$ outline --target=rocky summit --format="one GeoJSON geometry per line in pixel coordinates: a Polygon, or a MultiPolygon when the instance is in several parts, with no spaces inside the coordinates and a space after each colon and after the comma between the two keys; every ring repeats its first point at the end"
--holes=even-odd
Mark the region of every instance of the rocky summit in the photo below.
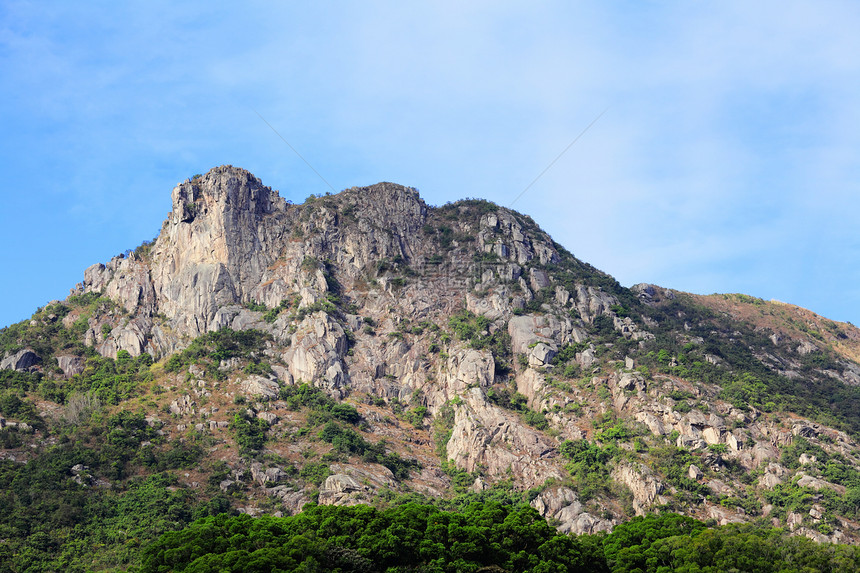
{"type": "Polygon", "coordinates": [[[856,542],[860,537],[860,388],[860,330],[796,307],[740,295],[692,295],[645,283],[625,289],[611,277],[574,257],[524,215],[482,200],[468,199],[438,207],[426,205],[415,189],[385,182],[291,204],[246,170],[224,165],[179,184],[172,192],[172,208],[155,240],[88,269],[67,300],[51,302],[28,320],[2,330],[2,451],[7,474],[36,459],[58,464],[53,479],[71,491],[134,493],[143,481],[169,472],[171,495],[187,492],[186,507],[212,506],[256,515],[298,513],[306,503],[387,505],[408,499],[455,503],[459,500],[503,499],[527,502],[564,533],[605,532],[637,515],[670,510],[716,524],[744,522],[772,524],[819,541],[856,542]]]}

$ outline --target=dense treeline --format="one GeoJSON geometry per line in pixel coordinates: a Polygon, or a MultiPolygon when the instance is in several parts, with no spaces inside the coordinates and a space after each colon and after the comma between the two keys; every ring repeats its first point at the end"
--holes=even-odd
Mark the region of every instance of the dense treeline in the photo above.
{"type": "Polygon", "coordinates": [[[313,506],[297,516],[282,518],[221,515],[202,519],[181,531],[168,533],[143,550],[141,573],[183,572],[198,573],[231,571],[252,572],[288,571],[437,572],[642,572],[667,573],[673,571],[712,573],[731,571],[769,573],[858,571],[860,556],[855,546],[821,545],[803,537],[793,537],[779,529],[738,524],[709,529],[702,522],[675,514],[639,517],[619,526],[609,535],[568,536],[553,529],[532,507],[474,503],[461,512],[445,512],[435,507],[410,503],[381,511],[368,506],[339,507],[313,506]]]}

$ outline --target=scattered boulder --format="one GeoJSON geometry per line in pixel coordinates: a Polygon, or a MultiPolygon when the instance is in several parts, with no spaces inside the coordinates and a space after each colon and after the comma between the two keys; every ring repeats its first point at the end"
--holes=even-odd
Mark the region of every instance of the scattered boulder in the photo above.
{"type": "Polygon", "coordinates": [[[846,490],[845,486],[832,483],[803,473],[799,473],[800,478],[798,479],[797,484],[800,487],[810,487],[816,490],[827,489],[831,489],[842,495],[846,490]]]}
{"type": "Polygon", "coordinates": [[[293,487],[285,485],[278,485],[278,486],[267,488],[266,493],[270,496],[278,498],[290,515],[295,515],[301,511],[305,504],[310,503],[311,500],[307,492],[301,490],[297,491],[293,487]]]}
{"type": "Polygon", "coordinates": [[[533,367],[542,367],[548,365],[558,352],[546,343],[538,342],[531,350],[529,354],[529,365],[533,367]]]}
{"type": "Polygon", "coordinates": [[[743,523],[745,519],[728,509],[717,505],[711,505],[709,504],[707,508],[707,513],[708,517],[717,521],[720,526],[732,523],[743,523]]]}
{"type": "Polygon", "coordinates": [[[285,480],[289,475],[281,469],[276,467],[268,468],[263,468],[262,464],[258,462],[252,463],[250,468],[252,479],[260,485],[263,486],[267,484],[276,484],[285,480]]]}
{"type": "Polygon", "coordinates": [[[693,480],[698,480],[702,479],[703,475],[703,471],[694,464],[691,464],[688,469],[688,477],[693,480]]]}
{"type": "Polygon", "coordinates": [[[280,387],[276,381],[256,375],[253,375],[241,382],[240,386],[243,393],[248,396],[256,397],[262,400],[272,400],[278,398],[280,387]]]}
{"type": "Polygon", "coordinates": [[[271,412],[257,412],[256,417],[265,420],[269,425],[273,425],[277,423],[279,419],[277,415],[271,412]]]}
{"type": "Polygon", "coordinates": [[[330,465],[330,470],[336,474],[346,475],[358,480],[363,484],[371,484],[374,488],[385,487],[392,487],[396,486],[397,482],[393,473],[389,469],[384,466],[372,464],[366,467],[334,463],[330,465]]]}
{"type": "Polygon", "coordinates": [[[796,352],[801,355],[806,355],[819,350],[817,346],[808,341],[804,341],[796,348],[796,352]]]}
{"type": "Polygon", "coordinates": [[[186,394],[171,402],[169,409],[171,413],[180,416],[188,414],[195,414],[195,408],[194,410],[195,403],[190,395],[186,394]]]}

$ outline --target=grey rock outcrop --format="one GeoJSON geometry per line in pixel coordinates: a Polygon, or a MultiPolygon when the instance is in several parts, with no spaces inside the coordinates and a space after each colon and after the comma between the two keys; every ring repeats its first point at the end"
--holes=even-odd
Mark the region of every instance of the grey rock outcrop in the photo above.
{"type": "Polygon", "coordinates": [[[0,363],[0,370],[6,370],[27,371],[32,367],[39,363],[40,360],[37,354],[31,349],[24,349],[4,358],[0,363]]]}
{"type": "Polygon", "coordinates": [[[397,483],[395,476],[388,468],[380,465],[370,465],[362,467],[351,465],[335,463],[330,465],[330,470],[338,475],[345,475],[355,479],[364,484],[369,485],[374,489],[378,489],[382,487],[395,487],[397,483]]]}
{"type": "Polygon", "coordinates": [[[520,423],[512,414],[487,402],[481,388],[472,388],[465,393],[465,402],[456,408],[454,425],[447,447],[448,457],[466,471],[474,471],[480,467],[485,468],[490,476],[501,477],[512,471],[528,488],[543,484],[548,478],[563,479],[562,469],[555,462],[556,448],[544,434],[520,423]]]}
{"type": "MultiPolygon", "coordinates": [[[[734,369],[731,356],[711,347],[708,331],[730,344],[747,343],[715,313],[707,323],[683,304],[688,295],[652,285],[638,285],[627,292],[598,271],[574,259],[526,217],[498,206],[471,201],[429,209],[414,190],[386,182],[291,204],[247,171],[224,165],[175,187],[171,196],[172,209],[152,247],[87,268],[78,292],[107,296],[99,311],[72,305],[63,327],[85,330],[85,341],[103,356],[149,353],[157,359],[188,346],[199,335],[224,329],[262,331],[261,343],[246,353],[178,373],[159,364],[153,370],[175,420],[164,431],[207,430],[233,448],[226,421],[238,410],[268,422],[267,448],[290,462],[324,453],[299,428],[306,415],[292,400],[277,399],[305,382],[337,399],[349,398],[363,417],[356,427],[371,443],[383,439],[400,455],[416,459],[423,467],[407,479],[375,464],[339,454],[320,490],[319,503],[343,505],[369,502],[380,488],[443,496],[452,479],[439,468],[442,460],[479,475],[470,490],[481,491],[512,477],[516,488],[543,488],[531,504],[570,533],[608,531],[627,509],[604,492],[584,504],[570,487],[547,485],[571,478],[560,450],[566,440],[606,441],[604,421],[616,420],[629,431],[616,441],[620,455],[605,465],[616,485],[631,491],[633,512],[644,515],[677,494],[649,456],[670,442],[693,453],[696,464],[680,468],[689,478],[727,497],[743,492],[733,471],[739,466],[762,477],[748,491],[760,496],[779,484],[801,483],[815,489],[835,487],[819,478],[820,464],[804,457],[801,470],[779,467],[780,449],[801,437],[854,463],[856,443],[821,424],[725,403],[716,385],[685,374],[734,369]],[[479,324],[478,333],[462,333],[449,319],[466,309],[458,318],[479,324]],[[451,433],[442,452],[433,447],[434,436],[451,433]],[[650,331],[675,339],[655,348],[650,331]],[[209,367],[218,366],[218,381],[206,379],[209,367]],[[668,314],[661,315],[661,305],[674,300],[668,314]],[[657,354],[662,347],[675,349],[670,357],[657,354]]],[[[240,462],[251,478],[225,480],[224,491],[263,489],[289,512],[298,512],[314,490],[280,468],[240,462]]],[[[825,347],[762,328],[760,334],[775,347],[753,353],[763,365],[776,364],[783,376],[803,376],[802,362],[825,347]]],[[[860,385],[860,366],[833,361],[823,375],[860,385]]],[[[690,511],[728,523],[743,514],[739,509],[703,505],[690,511]]],[[[81,373],[83,359],[70,355],[56,357],[65,378],[81,373]]],[[[5,356],[3,368],[31,369],[38,359],[34,356],[5,356]]]]}
{"type": "Polygon", "coordinates": [[[330,505],[347,506],[370,502],[367,494],[371,490],[367,486],[363,486],[351,476],[343,474],[335,474],[327,477],[320,488],[319,493],[319,503],[322,505],[330,505]]]}
{"type": "Polygon", "coordinates": [[[292,379],[315,383],[337,394],[348,380],[342,359],[347,349],[347,340],[343,328],[325,312],[315,312],[299,324],[292,338],[292,342],[283,356],[284,361],[289,364],[292,379]]]}
{"type": "Polygon", "coordinates": [[[206,332],[221,307],[248,299],[249,289],[262,282],[265,271],[274,262],[279,232],[266,222],[266,215],[285,210],[286,202],[247,171],[224,166],[212,170],[200,178],[177,185],[172,194],[173,209],[164,229],[153,246],[152,282],[159,310],[170,318],[173,326],[183,333],[195,336],[206,332]]]}
{"type": "Polygon", "coordinates": [[[252,375],[241,382],[240,386],[243,393],[247,396],[263,400],[270,400],[275,399],[279,396],[280,386],[276,381],[256,375],[252,375]]]}
{"type": "Polygon", "coordinates": [[[58,366],[63,372],[64,377],[68,379],[75,375],[79,374],[83,372],[85,363],[82,357],[70,355],[65,355],[61,356],[57,356],[58,366]]]}
{"type": "Polygon", "coordinates": [[[258,462],[252,463],[250,468],[252,479],[261,486],[277,484],[286,479],[287,475],[283,470],[277,467],[265,468],[258,462]]]}
{"type": "Polygon", "coordinates": [[[560,532],[579,535],[584,534],[592,534],[600,532],[610,532],[614,524],[611,520],[597,517],[586,511],[573,490],[566,487],[553,487],[545,490],[532,500],[531,504],[544,518],[557,520],[559,524],[558,528],[560,532]]]}
{"type": "Polygon", "coordinates": [[[294,515],[300,512],[305,505],[311,502],[309,492],[298,490],[292,487],[285,485],[278,485],[266,489],[266,493],[270,496],[277,498],[290,515],[294,515]]]}
{"type": "Polygon", "coordinates": [[[655,477],[651,471],[640,465],[623,464],[613,470],[612,477],[629,488],[633,495],[633,508],[637,515],[644,515],[654,505],[664,504],[669,500],[661,495],[665,489],[664,485],[655,477]]]}

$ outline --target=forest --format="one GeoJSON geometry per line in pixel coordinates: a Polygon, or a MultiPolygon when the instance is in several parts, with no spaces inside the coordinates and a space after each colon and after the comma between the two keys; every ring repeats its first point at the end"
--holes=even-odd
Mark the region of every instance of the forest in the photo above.
{"type": "Polygon", "coordinates": [[[616,527],[611,534],[571,535],[560,533],[528,505],[508,506],[496,503],[474,503],[460,512],[444,511],[429,505],[410,503],[382,510],[363,505],[346,507],[314,506],[293,517],[214,516],[200,519],[181,531],[167,533],[143,550],[141,573],[191,572],[195,573],[218,572],[328,571],[333,572],[534,572],[641,573],[750,571],[759,573],[828,572],[856,571],[860,563],[856,546],[821,544],[770,527],[741,524],[710,528],[693,518],[670,513],[635,518],[616,527]]]}

